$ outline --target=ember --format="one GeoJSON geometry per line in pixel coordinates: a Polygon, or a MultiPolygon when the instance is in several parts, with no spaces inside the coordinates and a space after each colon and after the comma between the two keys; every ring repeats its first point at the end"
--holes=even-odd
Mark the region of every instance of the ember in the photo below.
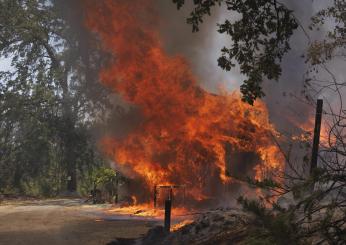
{"type": "MultiPolygon", "coordinates": [[[[154,209],[151,205],[147,204],[138,204],[140,205],[135,205],[124,207],[116,207],[107,211],[106,213],[110,215],[116,215],[130,217],[145,217],[162,220],[164,216],[164,210],[162,209],[154,209]]],[[[193,215],[193,212],[192,212],[183,207],[176,207],[172,209],[172,216],[177,217],[183,217],[193,215]]]]}
{"type": "Polygon", "coordinates": [[[190,224],[193,223],[193,220],[188,219],[186,220],[185,220],[181,222],[174,225],[173,226],[171,229],[171,231],[176,231],[180,229],[185,226],[190,224]]]}
{"type": "Polygon", "coordinates": [[[162,46],[157,28],[158,18],[152,0],[122,0],[116,1],[107,0],[103,1],[87,1],[88,13],[88,26],[100,36],[104,49],[114,56],[114,62],[105,67],[99,76],[104,84],[121,95],[124,100],[139,107],[143,115],[143,120],[139,127],[124,138],[104,137],[101,144],[104,150],[119,166],[126,166],[132,170],[133,177],[141,180],[143,184],[139,190],[133,194],[139,203],[148,203],[152,198],[153,186],[178,184],[186,186],[186,199],[188,204],[194,206],[202,201],[214,200],[223,194],[223,185],[232,181],[231,177],[226,176],[225,161],[225,143],[230,144],[233,151],[251,152],[259,157],[251,168],[257,180],[263,177],[263,166],[271,171],[282,170],[283,166],[278,150],[270,138],[276,132],[268,120],[268,114],[265,104],[259,101],[253,106],[243,103],[238,92],[220,91],[219,95],[212,94],[199,87],[196,77],[191,71],[187,60],[178,55],[172,57],[166,53],[162,46]]]}

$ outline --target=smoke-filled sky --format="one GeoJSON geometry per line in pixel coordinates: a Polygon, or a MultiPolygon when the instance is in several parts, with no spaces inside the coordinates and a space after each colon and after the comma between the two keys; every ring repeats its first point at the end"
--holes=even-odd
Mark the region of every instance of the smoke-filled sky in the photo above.
{"type": "MultiPolygon", "coordinates": [[[[161,31],[164,41],[165,48],[172,54],[181,53],[189,60],[194,71],[198,76],[200,84],[209,91],[216,92],[221,84],[225,88],[238,90],[244,78],[239,72],[239,69],[235,69],[229,72],[225,72],[221,68],[217,66],[217,59],[220,54],[220,49],[224,46],[228,46],[231,42],[228,36],[217,33],[217,23],[223,22],[227,18],[234,18],[234,14],[224,9],[215,8],[212,16],[206,18],[198,33],[191,33],[191,27],[186,22],[186,18],[192,9],[188,3],[182,10],[177,11],[175,5],[170,1],[158,1],[158,7],[160,11],[162,19],[160,26],[161,31]]],[[[299,123],[305,121],[308,113],[311,109],[298,100],[288,95],[300,96],[300,93],[303,88],[303,76],[306,71],[306,66],[304,58],[300,57],[305,53],[308,43],[308,39],[303,31],[299,29],[295,33],[291,41],[291,46],[292,50],[286,56],[282,63],[283,73],[279,81],[264,81],[263,86],[264,86],[266,95],[265,100],[270,111],[271,119],[284,130],[291,127],[291,119],[299,123]],[[281,111],[285,111],[284,115],[281,111]]],[[[310,23],[310,19],[320,8],[328,5],[329,0],[320,0],[316,1],[308,0],[286,0],[285,3],[289,8],[294,10],[294,14],[299,20],[304,28],[307,30],[310,23]]],[[[313,37],[315,33],[307,33],[313,37]]]]}
{"type": "Polygon", "coordinates": [[[217,24],[226,18],[227,12],[219,8],[215,8],[211,16],[207,17],[201,27],[200,31],[196,33],[192,33],[192,27],[185,22],[192,8],[191,4],[188,4],[178,11],[172,1],[159,1],[158,6],[162,20],[160,28],[164,41],[164,45],[167,51],[173,54],[181,53],[188,59],[194,72],[198,75],[200,85],[213,92],[217,92],[220,85],[224,86],[229,89],[238,89],[241,81],[244,77],[240,74],[238,68],[230,72],[223,71],[217,64],[217,59],[221,53],[220,51],[223,46],[227,45],[230,41],[229,37],[221,35],[217,31],[217,24]]]}
{"type": "MultiPolygon", "coordinates": [[[[175,4],[170,0],[163,1],[157,0],[157,8],[160,14],[160,23],[158,23],[158,27],[162,36],[164,48],[172,55],[181,54],[188,60],[202,87],[212,92],[217,92],[220,86],[232,90],[238,90],[244,78],[239,72],[237,68],[229,72],[223,71],[217,64],[217,59],[220,54],[220,49],[224,46],[228,46],[231,42],[230,37],[217,33],[217,23],[223,22],[227,18],[234,18],[234,14],[229,12],[225,9],[215,8],[211,16],[206,18],[198,33],[192,33],[192,27],[186,23],[186,19],[192,9],[192,4],[187,3],[181,10],[177,10],[175,4]]],[[[286,56],[282,64],[283,73],[279,81],[264,81],[263,86],[264,86],[266,95],[265,100],[270,111],[271,119],[278,125],[284,125],[284,128],[290,125],[290,118],[303,122],[311,108],[307,107],[297,100],[289,96],[282,96],[284,92],[286,95],[293,94],[298,97],[303,87],[303,76],[306,71],[306,64],[301,56],[305,53],[308,43],[308,39],[302,30],[298,29],[295,33],[291,41],[291,46],[292,50],[286,56]],[[284,116],[282,113],[283,109],[285,112],[284,116]]],[[[295,16],[299,19],[303,27],[307,30],[312,15],[322,8],[332,3],[332,0],[284,0],[285,4],[294,11],[295,16]]],[[[79,0],[55,0],[68,11],[68,22],[74,22],[73,26],[81,26],[81,6],[78,4],[79,0]]],[[[0,70],[6,70],[10,68],[8,60],[0,60],[0,70]]],[[[313,38],[318,38],[315,33],[309,32],[308,34],[313,38]]],[[[82,40],[85,37],[81,35],[82,40]]]]}
{"type": "MultiPolygon", "coordinates": [[[[264,90],[266,95],[264,99],[269,110],[270,121],[275,125],[277,130],[285,134],[292,135],[299,133],[302,125],[310,125],[310,129],[312,130],[311,118],[314,118],[315,109],[314,106],[308,105],[303,97],[302,93],[305,78],[308,67],[303,56],[305,55],[310,42],[324,38],[326,33],[333,29],[334,23],[328,20],[319,32],[309,30],[311,19],[317,12],[333,3],[333,0],[284,0],[285,5],[294,11],[295,17],[299,20],[301,27],[296,30],[291,40],[291,50],[284,58],[282,65],[282,75],[278,81],[263,81],[264,90]]],[[[198,33],[191,33],[191,27],[186,23],[186,19],[192,9],[192,5],[188,5],[178,12],[171,1],[158,1],[158,7],[160,10],[162,21],[160,25],[160,29],[163,37],[166,50],[173,54],[181,53],[190,61],[192,69],[198,76],[200,85],[211,92],[217,92],[219,85],[231,90],[238,90],[244,78],[240,73],[238,68],[227,73],[217,66],[217,59],[221,53],[220,50],[223,46],[229,46],[231,43],[230,37],[217,33],[217,23],[220,23],[227,19],[237,18],[233,14],[224,9],[215,8],[212,16],[206,18],[198,33]]],[[[340,80],[345,81],[343,68],[344,62],[333,61],[331,68],[332,70],[340,80]]],[[[324,98],[333,103],[334,97],[337,101],[336,104],[340,102],[334,94],[324,94],[324,98]]],[[[297,155],[292,157],[300,159],[299,149],[295,149],[297,155]]],[[[325,72],[320,71],[319,75],[322,78],[325,72]]]]}
{"type": "MultiPolygon", "coordinates": [[[[228,11],[224,8],[214,8],[211,16],[205,18],[199,32],[192,34],[192,27],[185,22],[193,6],[189,1],[179,12],[171,0],[157,0],[157,9],[160,15],[160,20],[157,26],[162,37],[163,45],[167,52],[172,55],[181,54],[188,60],[193,71],[197,75],[198,81],[201,86],[209,91],[216,93],[220,87],[232,90],[239,90],[239,87],[244,79],[237,68],[229,72],[223,71],[217,64],[217,59],[220,55],[220,51],[223,46],[229,46],[231,43],[230,37],[217,33],[217,23],[221,23],[226,19],[236,18],[236,16],[228,11]]],[[[293,98],[288,95],[292,94],[299,97],[303,87],[304,75],[306,68],[305,60],[301,56],[305,53],[308,43],[308,39],[302,30],[298,29],[292,38],[291,43],[292,50],[286,55],[282,63],[283,73],[279,81],[264,81],[263,85],[266,95],[265,100],[269,109],[271,119],[280,130],[291,130],[293,121],[296,123],[304,123],[313,110],[297,99],[293,98]]],[[[304,28],[308,31],[311,16],[323,7],[327,6],[333,0],[284,0],[285,4],[292,10],[304,28]]],[[[68,21],[80,23],[82,19],[80,15],[79,0],[55,0],[59,3],[70,13],[68,21]]],[[[318,37],[316,33],[309,32],[308,34],[313,38],[318,37]]],[[[73,23],[74,27],[79,24],[73,23]]],[[[80,39],[84,39],[83,34],[80,39]]]]}

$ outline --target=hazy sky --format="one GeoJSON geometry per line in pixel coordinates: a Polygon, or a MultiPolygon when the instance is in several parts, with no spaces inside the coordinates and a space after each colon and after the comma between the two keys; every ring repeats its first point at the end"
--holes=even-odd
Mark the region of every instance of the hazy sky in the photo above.
{"type": "MultiPolygon", "coordinates": [[[[217,64],[217,59],[220,55],[220,49],[224,46],[231,46],[231,41],[227,35],[222,35],[217,32],[217,23],[223,22],[226,18],[229,19],[236,18],[230,12],[216,8],[211,17],[206,17],[201,29],[198,33],[192,33],[192,29],[190,25],[186,24],[186,18],[192,9],[189,3],[182,9],[178,11],[173,3],[170,1],[157,1],[161,16],[160,30],[166,50],[173,55],[178,54],[184,55],[190,63],[192,69],[197,76],[201,86],[212,92],[217,92],[220,85],[231,90],[238,90],[244,78],[237,69],[227,72],[223,71],[217,64]]],[[[292,49],[283,62],[283,73],[279,82],[271,81],[264,81],[263,85],[267,95],[265,99],[273,112],[278,111],[278,106],[286,106],[289,104],[296,108],[297,106],[290,97],[283,98],[282,93],[291,93],[298,94],[302,88],[303,84],[303,76],[306,70],[306,66],[301,56],[307,48],[307,39],[301,30],[297,30],[294,35],[291,42],[292,49]]],[[[289,8],[294,9],[296,15],[300,21],[306,28],[310,22],[310,17],[319,9],[326,6],[332,0],[287,0],[285,1],[289,8]]],[[[0,70],[6,70],[10,68],[9,60],[0,59],[0,70]]]]}
{"type": "Polygon", "coordinates": [[[10,69],[10,60],[8,59],[1,58],[0,61],[0,71],[6,71],[10,69]]]}

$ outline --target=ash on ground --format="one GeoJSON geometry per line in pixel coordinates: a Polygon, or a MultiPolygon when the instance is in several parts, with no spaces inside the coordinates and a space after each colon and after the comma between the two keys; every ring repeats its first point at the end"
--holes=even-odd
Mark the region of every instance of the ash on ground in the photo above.
{"type": "Polygon", "coordinates": [[[156,226],[148,231],[148,233],[143,237],[139,239],[130,241],[121,239],[113,241],[108,245],[127,245],[131,244],[136,245],[187,245],[196,244],[200,245],[217,244],[240,244],[247,235],[248,227],[253,219],[252,216],[238,209],[224,208],[218,208],[220,209],[211,210],[200,215],[194,221],[171,233],[167,233],[163,226],[156,226]]]}

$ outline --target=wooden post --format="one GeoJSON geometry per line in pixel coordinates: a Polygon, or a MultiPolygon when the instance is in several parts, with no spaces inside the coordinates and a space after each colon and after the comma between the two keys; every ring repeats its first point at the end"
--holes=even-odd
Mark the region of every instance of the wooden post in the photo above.
{"type": "Polygon", "coordinates": [[[164,229],[168,232],[170,232],[171,216],[171,209],[172,201],[169,199],[165,201],[165,214],[164,225],[164,229]]]}
{"type": "Polygon", "coordinates": [[[153,199],[154,203],[154,208],[156,208],[157,204],[157,187],[155,184],[154,189],[154,194],[153,192],[154,196],[154,201],[153,199]]]}
{"type": "Polygon", "coordinates": [[[310,169],[310,173],[311,175],[316,168],[317,168],[318,154],[320,138],[321,123],[322,117],[323,101],[322,99],[318,99],[317,102],[316,114],[315,119],[315,124],[314,133],[313,144],[311,162],[310,169]]]}
{"type": "Polygon", "coordinates": [[[169,191],[169,200],[171,200],[172,202],[173,198],[173,188],[171,187],[169,191]]]}

